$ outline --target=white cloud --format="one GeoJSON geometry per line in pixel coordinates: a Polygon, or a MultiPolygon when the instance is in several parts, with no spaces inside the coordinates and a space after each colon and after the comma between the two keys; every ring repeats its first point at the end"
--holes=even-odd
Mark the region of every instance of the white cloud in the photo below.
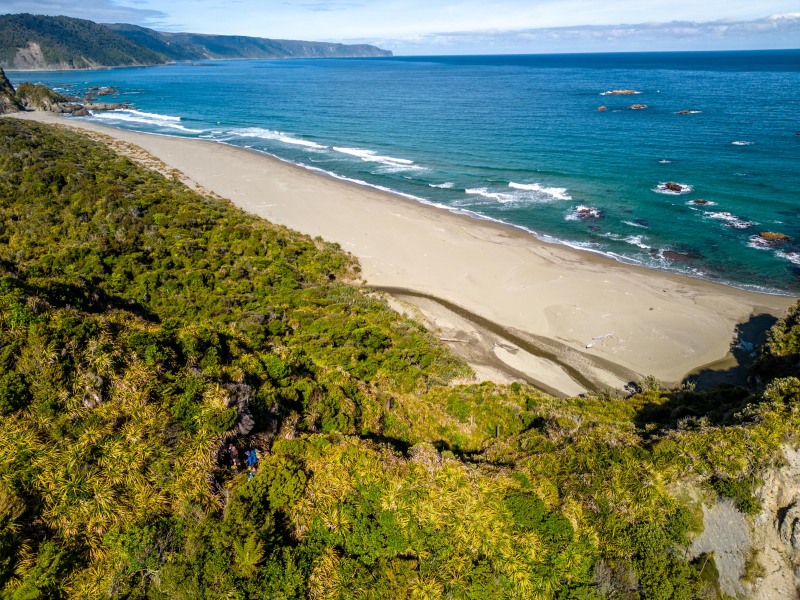
{"type": "Polygon", "coordinates": [[[404,54],[439,54],[451,52],[479,53],[484,52],[503,53],[575,52],[670,50],[797,48],[800,37],[800,14],[789,13],[748,21],[734,21],[729,19],[707,22],[674,21],[670,22],[611,25],[589,25],[568,27],[442,32],[396,38],[366,39],[358,40],[369,43],[380,42],[383,46],[404,54]]]}
{"type": "Polygon", "coordinates": [[[0,6],[0,14],[19,13],[29,13],[37,15],[57,16],[62,15],[105,23],[118,22],[145,25],[156,25],[164,21],[168,15],[163,11],[150,8],[140,8],[122,5],[114,0],[93,0],[89,2],[82,0],[4,0],[0,6]]]}

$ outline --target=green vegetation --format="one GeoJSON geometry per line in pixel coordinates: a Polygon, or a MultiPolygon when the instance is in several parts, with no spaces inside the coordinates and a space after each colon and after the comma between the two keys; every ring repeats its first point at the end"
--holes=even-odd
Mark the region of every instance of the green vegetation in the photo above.
{"type": "Polygon", "coordinates": [[[128,24],[99,24],[91,21],[61,16],[56,17],[26,14],[0,15],[0,68],[66,68],[83,69],[107,66],[155,65],[178,60],[254,58],[377,56],[386,56],[392,53],[366,44],[349,45],[329,43],[270,39],[240,36],[208,35],[185,33],[165,33],[128,24]],[[31,51],[31,44],[36,44],[41,52],[31,51]]]}
{"type": "Polygon", "coordinates": [[[18,85],[16,91],[16,96],[26,108],[31,109],[47,110],[51,106],[57,103],[68,102],[67,98],[55,92],[46,86],[39,84],[34,84],[27,82],[23,82],[18,85]]]}
{"type": "Polygon", "coordinates": [[[44,64],[27,63],[28,67],[52,67],[83,69],[101,66],[122,66],[142,64],[162,64],[167,60],[161,55],[135,43],[105,26],[86,20],[60,16],[55,17],[26,14],[0,15],[0,66],[5,68],[24,67],[25,63],[16,64],[18,49],[28,49],[32,42],[39,45],[44,64]]]}
{"type": "MultiPolygon", "coordinates": [[[[771,379],[764,390],[667,391],[654,384],[626,399],[609,393],[561,401],[520,385],[453,385],[470,371],[418,325],[347,282],[358,278],[358,265],[339,248],[251,217],[131,163],[79,134],[5,118],[0,121],[0,598],[574,598],[719,598],[712,558],[686,562],[684,547],[701,526],[695,511],[672,493],[687,483],[733,497],[745,511],[761,474],[800,430],[800,379],[771,379]],[[252,479],[229,468],[227,445],[260,451],[260,468],[252,479]]],[[[782,340],[798,336],[796,309],[779,335],[782,340]]],[[[761,361],[771,361],[779,338],[774,336],[761,361]]]]}

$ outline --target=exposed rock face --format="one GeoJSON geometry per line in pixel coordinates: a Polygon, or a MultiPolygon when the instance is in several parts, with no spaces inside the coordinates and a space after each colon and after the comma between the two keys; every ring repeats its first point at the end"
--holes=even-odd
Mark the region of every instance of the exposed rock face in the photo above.
{"type": "Polygon", "coordinates": [[[15,90],[6,76],[3,70],[0,67],[0,114],[4,114],[22,111],[22,106],[16,96],[15,90]]]}
{"type": "Polygon", "coordinates": [[[798,498],[788,507],[778,512],[778,530],[781,542],[786,546],[791,548],[797,554],[797,558],[800,558],[800,498],[798,498]]]}
{"type": "Polygon", "coordinates": [[[745,568],[751,547],[747,523],[743,514],[737,510],[732,500],[720,499],[711,508],[703,506],[704,526],[703,532],[693,541],[690,550],[690,555],[694,557],[713,552],[716,566],[719,574],[719,586],[726,595],[733,597],[746,597],[746,591],[740,580],[745,568]]]}
{"type": "Polygon", "coordinates": [[[770,470],[764,478],[764,483],[759,493],[763,508],[761,513],[755,520],[752,537],[753,547],[760,550],[758,560],[764,568],[765,576],[754,583],[751,597],[766,600],[781,600],[789,598],[800,598],[800,450],[784,445],[783,452],[783,464],[770,470]]]}

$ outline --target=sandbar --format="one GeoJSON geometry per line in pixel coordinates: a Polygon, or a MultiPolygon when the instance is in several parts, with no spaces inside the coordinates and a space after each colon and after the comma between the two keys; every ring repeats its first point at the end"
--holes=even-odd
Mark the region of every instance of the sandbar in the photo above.
{"type": "Polygon", "coordinates": [[[181,174],[187,184],[216,193],[244,210],[283,226],[336,243],[359,259],[365,287],[391,294],[393,305],[424,320],[440,338],[472,364],[480,378],[525,380],[553,394],[573,395],[602,388],[622,388],[627,382],[651,375],[670,387],[679,384],[691,373],[705,367],[723,369],[735,365],[731,350],[740,325],[782,317],[794,299],[742,290],[715,283],[623,263],[599,255],[543,241],[520,229],[468,216],[321,174],[258,152],[210,141],[140,133],[99,125],[89,121],[36,112],[17,116],[103,133],[141,148],[181,174]]]}

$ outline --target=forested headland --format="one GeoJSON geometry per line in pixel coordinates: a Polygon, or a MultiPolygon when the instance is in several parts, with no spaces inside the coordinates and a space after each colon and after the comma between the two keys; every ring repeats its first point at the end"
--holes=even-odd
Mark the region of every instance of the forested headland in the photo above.
{"type": "MultiPolygon", "coordinates": [[[[358,285],[358,264],[339,247],[266,222],[136,164],[76,132],[5,117],[0,128],[0,598],[594,598],[659,599],[722,598],[713,554],[686,551],[703,528],[702,504],[728,497],[751,523],[764,509],[759,491],[766,475],[781,467],[782,448],[796,445],[800,422],[800,308],[775,325],[754,366],[754,388],[664,389],[650,377],[631,395],[611,391],[570,399],[555,399],[525,385],[468,384],[471,370],[422,327],[358,285]],[[234,457],[258,453],[252,471],[234,457]]],[[[753,552],[744,583],[756,587],[764,569],[753,552]]]]}

